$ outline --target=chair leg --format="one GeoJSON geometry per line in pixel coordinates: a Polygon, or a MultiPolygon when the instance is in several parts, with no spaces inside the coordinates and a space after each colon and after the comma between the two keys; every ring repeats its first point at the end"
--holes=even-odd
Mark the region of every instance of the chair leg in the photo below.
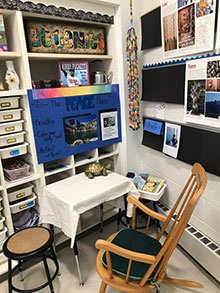
{"type": "Polygon", "coordinates": [[[47,262],[45,254],[43,254],[43,259],[45,270],[47,277],[51,293],[54,293],[55,292],[53,286],[51,279],[51,278],[47,262]]]}
{"type": "Polygon", "coordinates": [[[197,282],[186,280],[175,279],[167,277],[165,277],[163,281],[163,283],[172,284],[170,285],[178,286],[194,288],[203,288],[203,285],[197,282]]]}
{"type": "Polygon", "coordinates": [[[22,261],[18,261],[19,267],[18,265],[19,269],[20,281],[21,282],[25,281],[24,280],[22,270],[22,261]]]}
{"type": "Polygon", "coordinates": [[[102,281],[100,288],[99,293],[105,293],[107,285],[107,284],[102,281]]]}
{"type": "Polygon", "coordinates": [[[58,271],[58,274],[56,275],[61,276],[59,265],[57,258],[56,251],[55,252],[54,247],[53,244],[50,248],[53,259],[55,263],[56,267],[58,271]]]}
{"type": "Polygon", "coordinates": [[[12,271],[11,273],[12,266],[12,262],[9,258],[8,261],[8,287],[9,293],[12,293],[12,271]]]}

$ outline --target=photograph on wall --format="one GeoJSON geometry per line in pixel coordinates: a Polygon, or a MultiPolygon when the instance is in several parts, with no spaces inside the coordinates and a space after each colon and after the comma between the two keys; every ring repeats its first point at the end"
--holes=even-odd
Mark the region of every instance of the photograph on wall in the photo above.
{"type": "Polygon", "coordinates": [[[101,133],[102,141],[103,141],[116,138],[118,137],[118,120],[117,115],[118,117],[118,112],[116,111],[109,111],[107,112],[100,112],[100,117],[101,133]]]}
{"type": "Polygon", "coordinates": [[[61,87],[70,87],[85,86],[89,86],[90,84],[89,68],[89,64],[88,61],[67,61],[65,62],[58,62],[58,73],[61,87]]]}
{"type": "Polygon", "coordinates": [[[29,52],[44,53],[84,54],[105,54],[106,49],[105,38],[105,28],[92,25],[78,24],[59,22],[36,20],[27,19],[25,22],[26,34],[27,43],[29,52]]]}
{"type": "Polygon", "coordinates": [[[74,116],[69,117],[65,117],[64,116],[63,121],[65,136],[65,140],[69,147],[78,145],[95,141],[99,140],[98,139],[97,122],[97,118],[95,114],[88,114],[84,115],[74,116]]]}
{"type": "Polygon", "coordinates": [[[194,45],[195,43],[195,17],[194,4],[193,4],[179,10],[178,13],[178,26],[179,44],[179,48],[182,48],[194,45]]]}
{"type": "Polygon", "coordinates": [[[164,58],[169,58],[194,54],[213,50],[214,44],[215,21],[216,7],[216,0],[161,0],[161,11],[162,39],[164,54],[164,58]],[[167,26],[168,20],[171,15],[177,15],[176,20],[177,21],[173,21],[173,26],[172,30],[177,32],[177,38],[175,41],[178,46],[168,46],[170,39],[172,45],[172,38],[169,38],[167,26]]]}
{"type": "Polygon", "coordinates": [[[180,141],[181,127],[182,126],[169,123],[165,123],[165,131],[163,147],[163,153],[167,154],[175,158],[177,158],[179,147],[180,141]]]}
{"type": "Polygon", "coordinates": [[[189,82],[188,80],[187,99],[187,114],[196,115],[204,115],[204,111],[205,95],[205,80],[190,80],[189,82]]]}
{"type": "Polygon", "coordinates": [[[220,93],[208,93],[206,94],[205,107],[205,116],[208,117],[214,118],[216,119],[220,119],[220,93]]]}
{"type": "Polygon", "coordinates": [[[220,61],[220,56],[214,56],[216,57],[202,58],[195,60],[191,60],[186,62],[186,76],[185,99],[185,112],[184,119],[186,122],[190,122],[194,123],[201,124],[213,127],[220,127],[220,61]]]}
{"type": "Polygon", "coordinates": [[[163,20],[164,38],[164,50],[167,51],[177,49],[177,38],[176,19],[176,13],[173,13],[169,15],[164,17],[163,20]]]}

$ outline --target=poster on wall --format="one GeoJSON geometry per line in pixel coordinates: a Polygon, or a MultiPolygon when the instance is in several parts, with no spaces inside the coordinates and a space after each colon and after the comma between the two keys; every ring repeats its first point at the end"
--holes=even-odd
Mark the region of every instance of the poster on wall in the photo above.
{"type": "Polygon", "coordinates": [[[172,157],[177,158],[179,147],[180,142],[181,126],[179,125],[169,123],[165,123],[165,131],[163,147],[163,153],[164,153],[172,157]]]}
{"type": "Polygon", "coordinates": [[[216,42],[215,47],[216,49],[220,49],[220,4],[218,4],[218,9],[217,16],[218,14],[217,21],[217,25],[216,38],[216,42]]]}
{"type": "Polygon", "coordinates": [[[58,88],[44,89],[28,90],[28,94],[37,155],[39,164],[54,161],[58,159],[92,150],[116,143],[121,142],[121,128],[119,86],[116,84],[103,85],[90,87],[58,88]]]}
{"type": "Polygon", "coordinates": [[[100,113],[101,132],[102,139],[103,141],[116,138],[118,137],[118,128],[117,111],[115,110],[116,111],[112,111],[104,112],[100,113]]]}
{"type": "Polygon", "coordinates": [[[189,61],[186,62],[186,73],[185,96],[185,121],[215,127],[220,127],[220,56],[214,56],[216,57],[198,59],[189,61]]]}
{"type": "Polygon", "coordinates": [[[161,7],[162,43],[164,55],[165,58],[169,58],[188,55],[212,50],[214,46],[214,30],[215,22],[216,4],[216,0],[161,0],[161,7]]]}

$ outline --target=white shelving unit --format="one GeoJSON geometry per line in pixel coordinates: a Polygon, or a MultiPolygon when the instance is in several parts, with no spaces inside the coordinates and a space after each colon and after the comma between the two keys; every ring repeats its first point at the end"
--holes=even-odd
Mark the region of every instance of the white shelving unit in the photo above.
{"type": "MultiPolygon", "coordinates": [[[[19,107],[22,108],[22,131],[25,131],[24,141],[28,143],[27,152],[21,155],[17,154],[15,158],[21,159],[30,165],[30,170],[31,176],[9,183],[5,176],[3,166],[5,161],[0,157],[0,195],[3,199],[1,203],[3,207],[2,215],[6,218],[3,226],[7,227],[7,233],[6,238],[14,232],[13,217],[11,213],[8,195],[13,188],[19,189],[28,183],[33,184],[33,192],[37,195],[36,202],[39,205],[43,187],[48,184],[73,176],[84,171],[87,165],[93,162],[111,162],[113,170],[121,172],[118,164],[120,144],[103,147],[79,154],[70,156],[50,163],[38,164],[35,145],[30,112],[27,94],[27,90],[32,88],[32,80],[43,79],[57,79],[57,60],[75,59],[88,60],[90,64],[90,72],[101,70],[107,73],[114,71],[113,83],[118,82],[119,78],[116,69],[114,72],[115,62],[114,58],[115,50],[113,35],[115,31],[114,26],[103,24],[103,27],[106,27],[107,55],[58,54],[34,53],[27,52],[24,25],[24,20],[27,15],[39,18],[42,17],[33,13],[33,15],[16,11],[0,10],[0,13],[3,14],[9,51],[0,53],[0,63],[1,67],[0,78],[3,82],[6,68],[5,65],[5,60],[12,60],[14,64],[16,72],[20,78],[20,89],[16,91],[5,90],[0,92],[0,100],[9,97],[19,97],[19,107]],[[95,60],[101,60],[101,62],[91,62],[95,60]],[[53,169],[55,162],[58,167],[53,169]]],[[[94,209],[87,215],[83,215],[80,229],[85,230],[88,222],[90,226],[99,222],[99,216],[91,217],[91,215],[99,213],[98,209],[94,209]]],[[[7,271],[6,259],[0,250],[0,275],[7,271]]],[[[104,216],[104,218],[111,216],[109,209],[104,216]]],[[[65,19],[64,21],[75,22],[71,19],[65,19]]],[[[56,19],[62,21],[61,17],[56,19]]]]}

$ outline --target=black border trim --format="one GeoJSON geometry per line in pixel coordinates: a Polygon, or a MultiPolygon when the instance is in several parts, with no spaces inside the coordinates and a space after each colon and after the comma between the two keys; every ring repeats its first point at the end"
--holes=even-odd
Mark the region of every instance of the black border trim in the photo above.
{"type": "Polygon", "coordinates": [[[82,10],[78,10],[78,11],[72,8],[68,9],[63,7],[57,7],[53,5],[46,5],[42,3],[34,3],[30,1],[23,2],[19,0],[0,0],[0,9],[15,10],[31,13],[35,13],[45,15],[55,16],[59,17],[68,18],[76,20],[80,20],[98,23],[109,24],[114,24],[114,16],[110,16],[106,14],[102,15],[100,13],[86,12],[82,10]]]}

